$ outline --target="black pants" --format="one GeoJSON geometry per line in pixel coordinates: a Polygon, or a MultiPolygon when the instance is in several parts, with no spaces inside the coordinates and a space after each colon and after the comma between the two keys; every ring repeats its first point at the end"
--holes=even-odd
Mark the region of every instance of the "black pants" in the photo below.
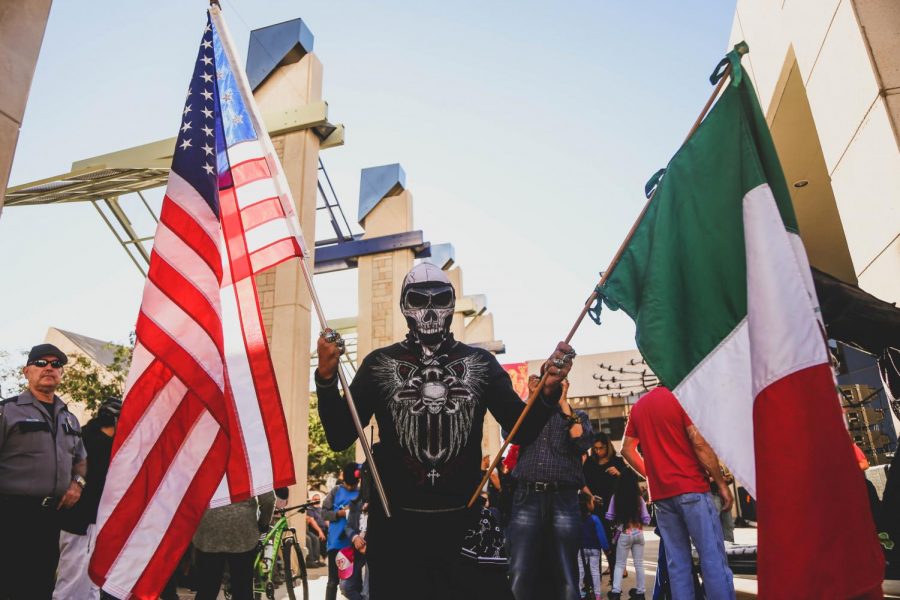
{"type": "Polygon", "coordinates": [[[479,512],[466,509],[443,513],[416,513],[394,508],[392,519],[388,519],[377,509],[370,509],[366,557],[369,568],[369,596],[371,600],[485,600],[513,600],[504,566],[479,565],[461,556],[460,552],[465,532],[476,524],[479,512]]]}
{"type": "Polygon", "coordinates": [[[322,543],[316,534],[312,531],[308,530],[306,535],[307,547],[309,551],[307,559],[307,564],[320,562],[322,555],[322,543]]]}
{"type": "MultiPolygon", "coordinates": [[[[616,562],[616,556],[617,544],[612,543],[613,535],[615,531],[613,522],[606,520],[605,515],[600,517],[602,525],[610,547],[607,557],[609,557],[607,561],[609,570],[610,586],[613,578],[614,569],[616,562]]],[[[602,568],[601,570],[601,581],[602,579],[602,568]]]]}
{"type": "Polygon", "coordinates": [[[243,553],[207,553],[198,550],[196,555],[197,577],[198,588],[195,600],[215,600],[218,596],[221,587],[226,561],[229,569],[231,594],[234,600],[251,600],[253,595],[253,562],[256,551],[253,549],[243,553]]]}
{"type": "Polygon", "coordinates": [[[328,579],[327,579],[325,600],[336,600],[338,587],[340,582],[338,569],[336,563],[336,556],[339,550],[328,550],[327,553],[328,579]]]}
{"type": "Polygon", "coordinates": [[[0,496],[0,600],[48,600],[52,597],[59,558],[59,542],[60,526],[56,500],[44,509],[37,498],[0,496]]]}

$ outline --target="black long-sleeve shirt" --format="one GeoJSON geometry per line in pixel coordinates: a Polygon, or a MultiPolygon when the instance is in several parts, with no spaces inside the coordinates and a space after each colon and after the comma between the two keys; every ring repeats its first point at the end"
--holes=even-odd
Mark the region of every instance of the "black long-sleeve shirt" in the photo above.
{"type": "Polygon", "coordinates": [[[88,525],[96,522],[98,509],[110,464],[113,438],[103,432],[98,419],[92,419],[82,429],[82,439],[87,455],[87,462],[86,483],[79,500],[72,508],[60,512],[62,530],[79,535],[85,535],[88,525]]]}
{"type": "MultiPolygon", "coordinates": [[[[371,352],[362,363],[350,387],[361,422],[365,425],[374,414],[379,427],[380,443],[375,447],[374,456],[392,506],[424,510],[454,508],[464,505],[478,484],[480,476],[482,428],[485,413],[488,409],[505,430],[511,429],[525,405],[514,390],[509,377],[491,353],[456,341],[450,336],[432,357],[424,357],[418,345],[408,340],[371,352]]],[[[318,408],[329,445],[339,451],[349,447],[358,437],[348,409],[335,380],[324,382],[317,378],[318,408]]],[[[528,443],[538,435],[557,402],[539,397],[517,433],[515,443],[528,443]]]]}

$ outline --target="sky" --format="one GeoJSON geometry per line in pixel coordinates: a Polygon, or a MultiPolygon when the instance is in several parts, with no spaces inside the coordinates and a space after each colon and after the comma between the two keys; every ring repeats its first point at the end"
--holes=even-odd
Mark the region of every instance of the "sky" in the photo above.
{"type": "MultiPolygon", "coordinates": [[[[348,219],[355,227],[361,168],[400,162],[414,198],[414,224],[432,244],[452,242],[463,274],[463,294],[485,294],[495,321],[495,337],[507,345],[501,363],[545,357],[567,332],[643,205],[643,184],[676,150],[711,92],[707,77],[727,49],[735,1],[623,2],[609,0],[454,2],[222,0],[223,12],[240,53],[245,56],[251,29],[301,17],[315,36],[314,51],[324,65],[324,93],[331,121],[346,126],[346,144],[320,153],[348,219]]],[[[205,0],[165,0],[153,3],[94,0],[53,3],[29,98],[10,181],[11,186],[68,172],[73,161],[175,136],[205,19],[205,0]]],[[[41,341],[50,325],[111,341],[126,341],[138,315],[143,279],[89,203],[5,209],[0,217],[0,272],[5,289],[0,296],[0,351],[17,352],[41,341]]],[[[634,348],[634,326],[626,315],[605,310],[601,327],[586,319],[572,342],[579,354],[634,348]]],[[[315,277],[328,317],[356,315],[356,271],[315,277]]],[[[129,214],[139,215],[139,199],[132,195],[120,199],[129,214]]],[[[150,223],[136,218],[140,234],[152,234],[150,223]]],[[[158,207],[163,189],[146,194],[158,207]]]]}

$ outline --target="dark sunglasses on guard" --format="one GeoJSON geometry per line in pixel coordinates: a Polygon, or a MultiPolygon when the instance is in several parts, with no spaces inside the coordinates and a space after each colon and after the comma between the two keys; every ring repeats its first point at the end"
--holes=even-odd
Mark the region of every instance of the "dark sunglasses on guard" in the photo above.
{"type": "Polygon", "coordinates": [[[57,360],[49,361],[45,359],[38,359],[28,363],[29,365],[33,365],[38,367],[43,368],[49,365],[57,369],[62,368],[64,364],[61,360],[57,360]]]}
{"type": "Polygon", "coordinates": [[[428,307],[430,301],[430,307],[438,309],[443,309],[450,308],[453,304],[453,292],[450,290],[442,290],[433,292],[428,290],[408,290],[405,297],[407,306],[414,309],[420,309],[428,307]]]}

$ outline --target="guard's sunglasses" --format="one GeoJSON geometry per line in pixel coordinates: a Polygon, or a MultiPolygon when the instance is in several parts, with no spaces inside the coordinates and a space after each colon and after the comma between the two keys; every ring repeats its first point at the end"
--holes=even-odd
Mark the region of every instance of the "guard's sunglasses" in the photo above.
{"type": "Polygon", "coordinates": [[[49,361],[45,359],[36,359],[36,360],[29,362],[28,365],[33,365],[38,367],[43,368],[49,365],[56,369],[63,368],[64,364],[61,360],[57,360],[49,361]]]}
{"type": "Polygon", "coordinates": [[[447,309],[453,307],[454,296],[452,290],[448,289],[434,290],[415,290],[411,289],[406,291],[405,302],[407,306],[413,309],[435,308],[436,309],[447,309]]]}

